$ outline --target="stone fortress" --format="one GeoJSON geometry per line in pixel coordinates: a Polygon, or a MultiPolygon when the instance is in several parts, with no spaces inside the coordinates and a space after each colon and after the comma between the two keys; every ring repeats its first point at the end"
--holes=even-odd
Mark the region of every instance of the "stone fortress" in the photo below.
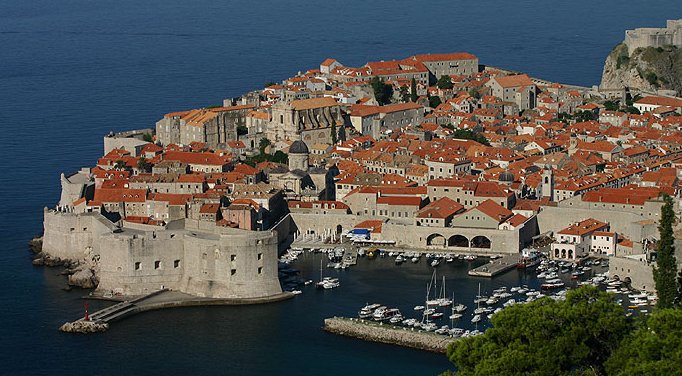
{"type": "Polygon", "coordinates": [[[665,28],[639,28],[632,30],[627,30],[625,34],[625,39],[624,43],[628,46],[630,54],[637,48],[657,47],[661,47],[670,45],[675,46],[682,47],[682,19],[677,20],[668,20],[665,28]]]}
{"type": "MultiPolygon", "coordinates": [[[[121,220],[113,222],[100,212],[75,212],[72,206],[61,204],[54,209],[44,209],[43,252],[54,258],[79,261],[91,267],[99,279],[97,292],[128,296],[143,295],[166,288],[201,297],[218,298],[265,298],[282,293],[278,278],[277,264],[278,234],[276,230],[266,231],[249,231],[236,228],[219,226],[214,222],[188,218],[169,222],[165,225],[140,224],[121,220]]],[[[82,171],[69,177],[62,176],[62,203],[78,200],[93,184],[82,171]]]]}

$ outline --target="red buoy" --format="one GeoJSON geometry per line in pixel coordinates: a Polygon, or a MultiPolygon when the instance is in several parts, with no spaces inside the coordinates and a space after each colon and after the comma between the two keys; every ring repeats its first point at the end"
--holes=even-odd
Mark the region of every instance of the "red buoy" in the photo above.
{"type": "Polygon", "coordinates": [[[90,320],[89,317],[88,308],[88,304],[86,301],[84,304],[85,310],[85,314],[84,319],[85,321],[89,321],[90,320]]]}

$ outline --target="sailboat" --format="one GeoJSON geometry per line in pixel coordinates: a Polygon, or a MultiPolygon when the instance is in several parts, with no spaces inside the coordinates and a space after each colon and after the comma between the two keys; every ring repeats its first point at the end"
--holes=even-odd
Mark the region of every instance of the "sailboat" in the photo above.
{"type": "Polygon", "coordinates": [[[444,307],[450,306],[453,302],[452,300],[446,297],[446,280],[444,275],[443,278],[443,282],[442,286],[440,302],[438,304],[439,306],[444,307]]]}
{"type": "Polygon", "coordinates": [[[454,320],[456,320],[462,317],[462,313],[458,313],[457,308],[454,303],[454,292],[453,294],[452,301],[452,305],[451,309],[452,311],[450,316],[449,317],[453,322],[452,326],[454,327],[454,320]]]}
{"type": "Polygon", "coordinates": [[[481,291],[481,286],[479,282],[479,288],[478,295],[479,299],[477,299],[477,308],[474,313],[475,313],[475,315],[472,319],[471,322],[473,323],[477,323],[481,321],[481,317],[480,310],[481,310],[480,305],[481,299],[480,301],[481,291]]]}
{"type": "Polygon", "coordinates": [[[322,258],[320,261],[320,281],[315,285],[319,288],[328,289],[332,289],[340,286],[340,284],[338,278],[324,277],[323,278],[323,274],[322,269],[323,265],[322,258]]]}

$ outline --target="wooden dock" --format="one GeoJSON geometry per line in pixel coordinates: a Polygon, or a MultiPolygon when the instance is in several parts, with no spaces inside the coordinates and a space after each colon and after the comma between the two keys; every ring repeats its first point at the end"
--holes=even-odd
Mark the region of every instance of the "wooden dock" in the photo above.
{"type": "Polygon", "coordinates": [[[519,258],[519,254],[514,254],[505,256],[499,259],[493,260],[486,264],[473,269],[468,272],[470,276],[493,277],[508,271],[512,269],[516,268],[519,258]]]}

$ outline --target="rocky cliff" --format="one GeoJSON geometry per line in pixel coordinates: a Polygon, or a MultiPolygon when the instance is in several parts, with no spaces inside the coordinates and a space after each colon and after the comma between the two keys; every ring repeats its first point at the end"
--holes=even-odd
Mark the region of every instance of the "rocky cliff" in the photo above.
{"type": "Polygon", "coordinates": [[[607,58],[604,66],[600,88],[605,89],[618,89],[625,87],[654,92],[660,89],[673,90],[682,96],[682,49],[674,46],[638,48],[633,51],[629,51],[627,44],[621,43],[614,48],[607,58]]]}

